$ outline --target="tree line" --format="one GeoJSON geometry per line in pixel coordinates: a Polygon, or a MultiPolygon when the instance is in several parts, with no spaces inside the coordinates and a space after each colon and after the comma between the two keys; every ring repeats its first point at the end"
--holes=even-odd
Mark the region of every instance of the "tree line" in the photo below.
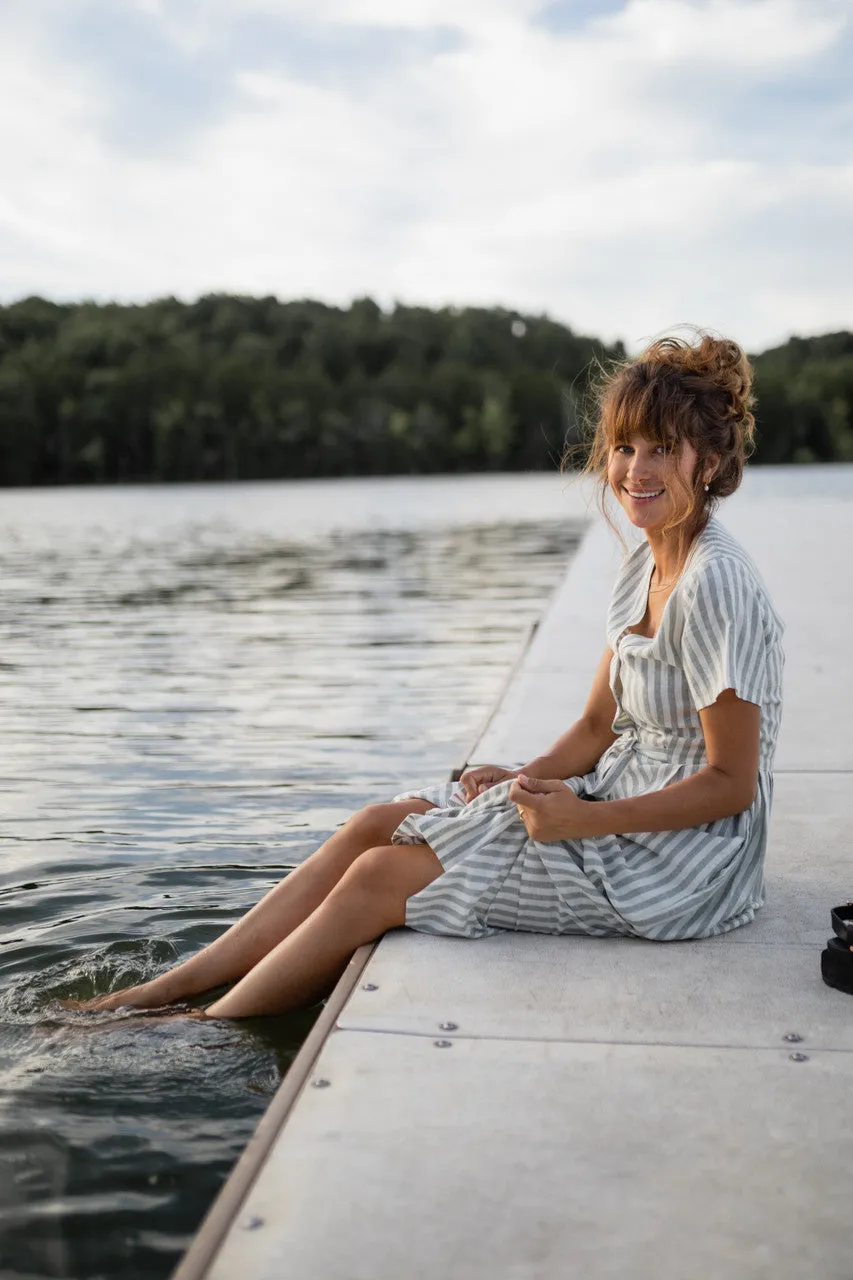
{"type": "MultiPolygon", "coordinates": [[[[0,485],[251,479],[351,475],[550,469],[581,439],[591,379],[603,363],[625,356],[621,344],[608,345],[547,318],[502,309],[397,307],[387,313],[366,297],[342,309],[314,301],[210,295],[188,304],[169,297],[142,305],[58,304],[34,297],[0,308],[0,485]]],[[[853,461],[853,334],[841,333],[795,340],[756,357],[759,439],[756,462],[853,461]]]]}

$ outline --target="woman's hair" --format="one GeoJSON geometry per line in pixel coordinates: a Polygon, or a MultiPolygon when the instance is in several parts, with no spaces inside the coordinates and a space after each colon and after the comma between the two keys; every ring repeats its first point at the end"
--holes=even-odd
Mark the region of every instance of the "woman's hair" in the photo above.
{"type": "Polygon", "coordinates": [[[753,447],[754,426],[751,365],[741,347],[731,340],[698,333],[695,343],[671,336],[656,340],[634,359],[603,371],[596,395],[597,421],[584,471],[598,480],[599,497],[606,519],[607,473],[611,450],[638,434],[671,450],[675,458],[684,439],[690,442],[698,456],[692,483],[685,483],[673,466],[672,485],[675,509],[663,532],[678,531],[684,552],[718,501],[736,491],[741,481],[745,461],[753,447]],[[706,493],[704,487],[705,462],[713,454],[720,458],[706,493]]]}

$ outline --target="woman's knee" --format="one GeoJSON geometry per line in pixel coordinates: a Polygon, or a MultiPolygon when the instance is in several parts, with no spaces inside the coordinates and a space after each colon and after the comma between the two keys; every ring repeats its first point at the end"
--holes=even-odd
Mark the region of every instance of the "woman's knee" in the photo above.
{"type": "Polygon", "coordinates": [[[341,887],[358,891],[370,897],[382,897],[403,901],[442,874],[442,865],[430,847],[424,844],[370,847],[354,861],[341,883],[341,887]]]}
{"type": "Polygon", "coordinates": [[[411,813],[424,813],[433,807],[429,802],[418,799],[411,799],[403,801],[371,804],[356,812],[345,825],[358,834],[367,842],[365,847],[378,846],[389,843],[394,832],[405,817],[411,813]]]}
{"type": "Polygon", "coordinates": [[[401,846],[378,845],[367,849],[353,862],[343,880],[351,887],[356,887],[369,894],[377,894],[387,891],[394,878],[395,865],[399,863],[401,846]]]}

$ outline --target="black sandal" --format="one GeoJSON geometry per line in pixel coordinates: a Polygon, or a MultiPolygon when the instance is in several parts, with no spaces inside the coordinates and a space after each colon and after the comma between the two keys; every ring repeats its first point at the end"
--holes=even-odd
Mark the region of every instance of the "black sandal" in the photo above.
{"type": "Polygon", "coordinates": [[[834,907],[831,911],[831,921],[836,936],[828,940],[827,945],[821,956],[821,972],[823,980],[827,985],[853,995],[853,902],[834,907]]]}

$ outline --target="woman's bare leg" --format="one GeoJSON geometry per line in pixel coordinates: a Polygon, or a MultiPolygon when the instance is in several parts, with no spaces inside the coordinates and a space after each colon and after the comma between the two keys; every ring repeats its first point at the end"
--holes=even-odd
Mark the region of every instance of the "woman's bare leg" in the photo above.
{"type": "Polygon", "coordinates": [[[425,813],[434,806],[425,800],[413,799],[372,806],[359,811],[311,855],[266,894],[262,900],[216,940],[194,956],[149,982],[82,1003],[82,1008],[108,1010],[128,1005],[147,1009],[169,1004],[243,977],[296,928],[320,905],[358,857],[370,848],[389,842],[394,830],[408,813],[425,813]]]}
{"type": "Polygon", "coordinates": [[[427,844],[375,847],[362,854],[313,913],[259,962],[238,984],[204,1011],[208,1018],[239,1018],[280,1013],[310,1003],[326,995],[343,970],[357,947],[404,923],[407,899],[443,874],[442,864],[427,844]]]}

